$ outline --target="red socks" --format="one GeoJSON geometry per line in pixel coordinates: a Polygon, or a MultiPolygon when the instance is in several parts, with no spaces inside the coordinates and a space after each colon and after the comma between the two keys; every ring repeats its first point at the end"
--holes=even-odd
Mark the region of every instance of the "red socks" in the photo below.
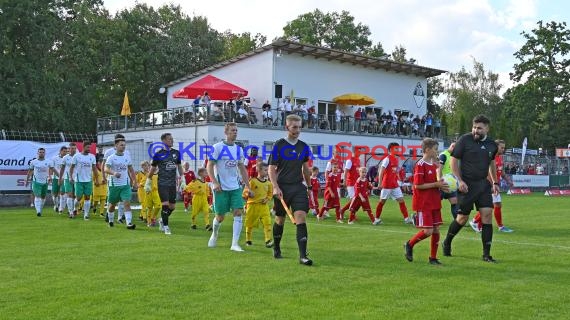
{"type": "Polygon", "coordinates": [[[421,230],[413,236],[409,241],[410,246],[413,247],[416,243],[425,239],[428,237],[425,233],[424,230],[421,230]]]}
{"type": "Polygon", "coordinates": [[[409,215],[408,212],[405,202],[400,202],[402,203],[399,203],[400,210],[405,220],[406,219],[407,219],[409,215]]]}
{"type": "Polygon", "coordinates": [[[502,227],[503,226],[502,219],[502,212],[501,207],[496,207],[495,205],[494,210],[494,216],[498,227],[502,227]]]}
{"type": "Polygon", "coordinates": [[[384,205],[381,201],[379,202],[378,203],[378,204],[376,208],[376,219],[379,219],[382,213],[383,205],[384,205]]]}
{"type": "Polygon", "coordinates": [[[440,238],[440,234],[439,232],[437,233],[432,233],[430,247],[430,258],[435,259],[437,258],[437,254],[439,243],[440,238]]]}

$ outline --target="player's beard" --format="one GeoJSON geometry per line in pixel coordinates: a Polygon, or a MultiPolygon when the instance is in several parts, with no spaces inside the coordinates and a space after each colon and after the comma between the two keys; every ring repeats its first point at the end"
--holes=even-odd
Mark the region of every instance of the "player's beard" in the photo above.
{"type": "Polygon", "coordinates": [[[479,134],[473,134],[473,135],[475,141],[479,141],[484,140],[486,136],[479,134]]]}

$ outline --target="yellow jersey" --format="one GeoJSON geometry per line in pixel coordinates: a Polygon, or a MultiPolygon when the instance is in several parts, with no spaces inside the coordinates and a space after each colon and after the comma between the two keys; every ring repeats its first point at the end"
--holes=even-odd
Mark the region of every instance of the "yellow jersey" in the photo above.
{"type": "Polygon", "coordinates": [[[97,172],[98,172],[96,181],[99,185],[98,187],[95,183],[95,179],[93,182],[93,192],[94,196],[106,196],[107,194],[107,185],[106,185],[102,183],[103,177],[102,172],[97,166],[97,172]]]}
{"type": "Polygon", "coordinates": [[[250,191],[254,193],[254,196],[250,198],[245,189],[243,193],[243,197],[248,200],[247,201],[248,204],[258,203],[262,203],[263,199],[267,199],[267,203],[272,199],[273,193],[273,188],[271,182],[268,180],[261,180],[257,178],[251,178],[249,181],[250,188],[249,186],[250,191]]]}
{"type": "Polygon", "coordinates": [[[188,184],[185,188],[184,191],[189,192],[187,193],[192,193],[193,196],[197,196],[207,198],[210,194],[210,189],[207,183],[199,179],[196,179],[188,184]]]}
{"type": "Polygon", "coordinates": [[[144,188],[145,182],[146,182],[147,174],[142,171],[138,171],[136,174],[136,178],[137,184],[139,188],[144,188]]]}

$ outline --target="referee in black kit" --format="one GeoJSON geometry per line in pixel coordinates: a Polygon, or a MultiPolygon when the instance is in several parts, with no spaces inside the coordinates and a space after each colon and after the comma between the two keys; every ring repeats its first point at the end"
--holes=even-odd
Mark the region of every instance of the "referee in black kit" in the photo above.
{"type": "Polygon", "coordinates": [[[274,258],[278,259],[282,258],[280,245],[283,233],[286,211],[281,202],[281,197],[292,209],[296,225],[296,235],[299,251],[299,263],[310,267],[314,262],[307,257],[307,248],[308,236],[306,222],[306,217],[309,206],[307,186],[310,186],[310,171],[308,166],[308,162],[310,154],[310,149],[307,144],[299,139],[302,123],[302,119],[296,115],[287,115],[286,122],[287,137],[276,141],[269,159],[269,178],[273,186],[274,198],[274,209],[276,213],[275,222],[273,227],[274,247],[274,258]],[[303,184],[303,178],[306,183],[306,185],[303,184]]]}
{"type": "Polygon", "coordinates": [[[453,239],[467,222],[474,204],[481,214],[483,225],[481,235],[483,250],[483,261],[493,263],[497,261],[490,255],[493,233],[491,215],[493,206],[492,193],[499,194],[499,187],[496,178],[496,168],[494,160],[498,150],[498,146],[493,139],[487,136],[489,129],[490,120],[485,115],[478,115],[473,120],[472,131],[460,137],[451,154],[451,168],[459,183],[458,203],[459,207],[456,219],[450,224],[448,232],[442,246],[444,256],[451,256],[451,245],[453,239]],[[489,181],[488,176],[492,181],[492,185],[489,181]]]}

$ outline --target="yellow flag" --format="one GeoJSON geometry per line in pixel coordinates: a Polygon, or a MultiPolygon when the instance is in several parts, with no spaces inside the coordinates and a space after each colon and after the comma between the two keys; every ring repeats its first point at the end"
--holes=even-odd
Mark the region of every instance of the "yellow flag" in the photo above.
{"type": "Polygon", "coordinates": [[[121,113],[122,116],[127,116],[131,115],[131,111],[129,103],[127,91],[125,91],[124,99],[122,108],[121,113]]]}

